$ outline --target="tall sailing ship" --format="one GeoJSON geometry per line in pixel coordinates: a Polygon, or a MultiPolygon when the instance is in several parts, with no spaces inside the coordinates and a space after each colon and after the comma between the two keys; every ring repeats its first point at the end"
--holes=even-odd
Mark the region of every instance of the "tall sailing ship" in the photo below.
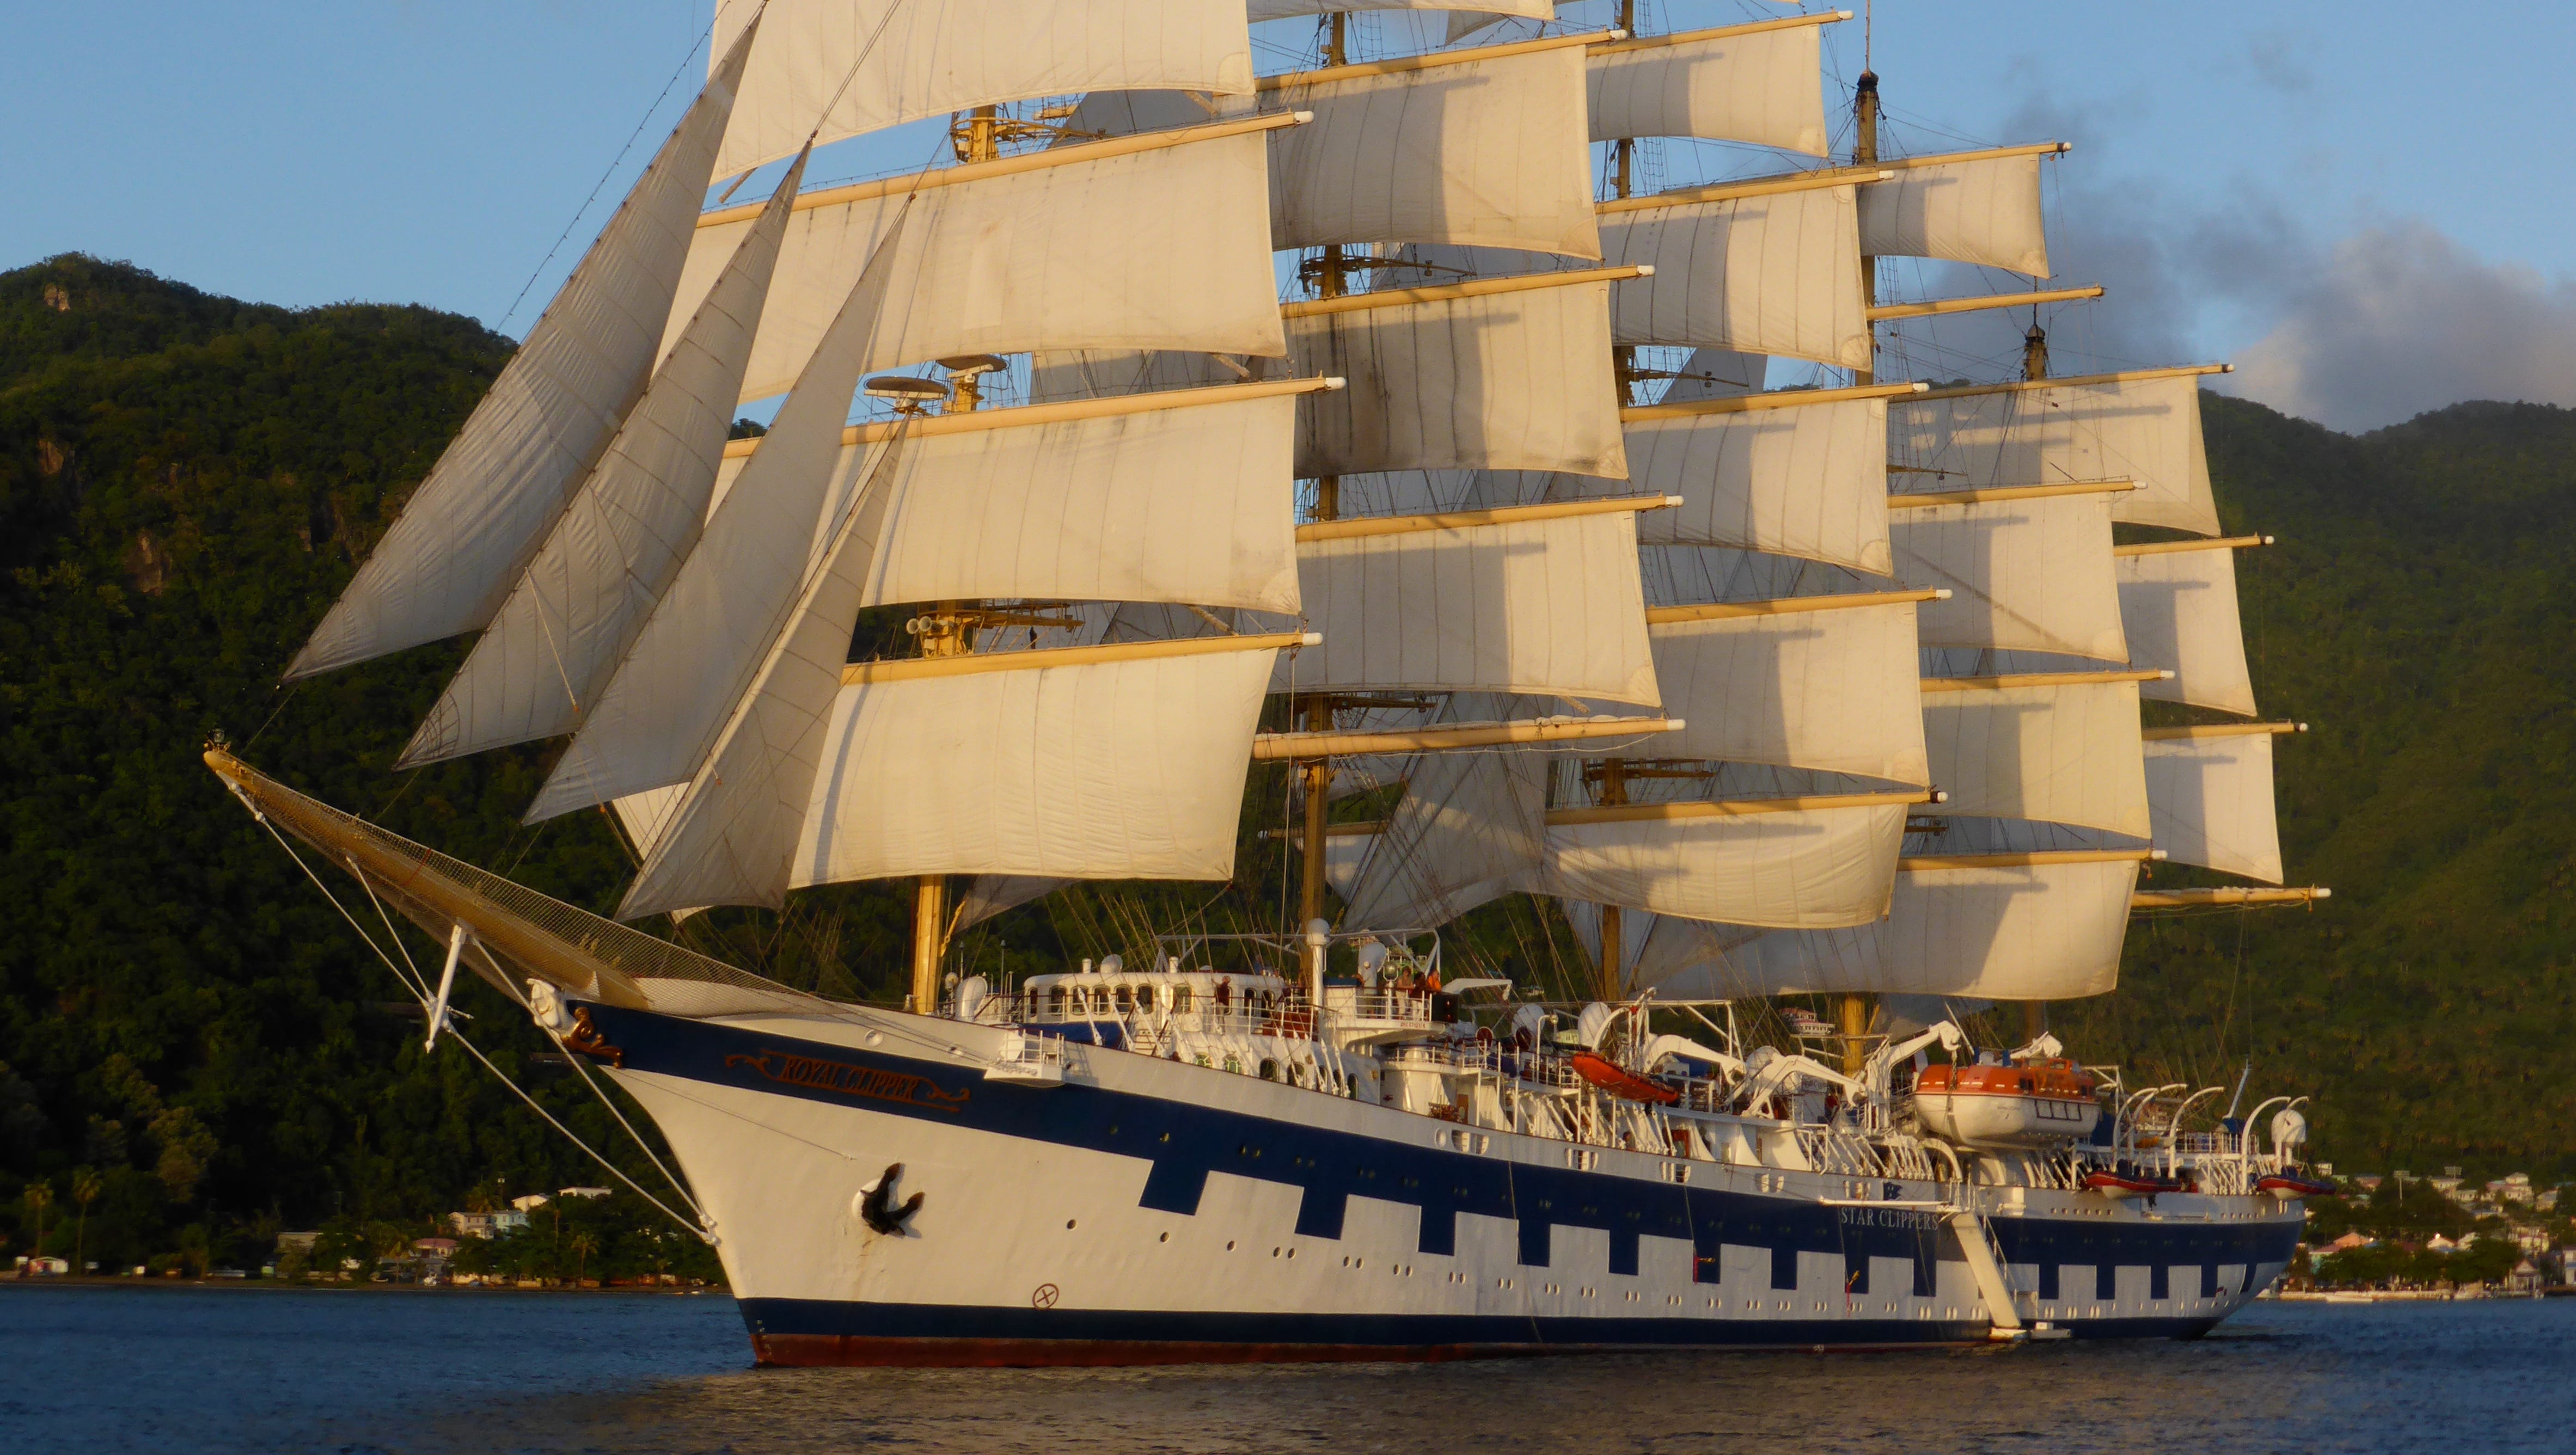
{"type": "Polygon", "coordinates": [[[2196,366],[2056,378],[2037,311],[2102,291],[2052,287],[2040,185],[2057,143],[1898,156],[1867,70],[1828,107],[1820,12],[1648,35],[1638,5],[1522,0],[730,0],[716,9],[706,87],[289,671],[290,678],[480,633],[397,767],[565,737],[529,819],[611,805],[640,855],[619,920],[789,903],[806,886],[895,880],[917,911],[904,1009],[824,998],[549,899],[283,788],[219,745],[207,760],[261,821],[359,879],[351,917],[402,915],[444,947],[443,967],[384,945],[442,1033],[458,969],[478,974],[651,1116],[767,1364],[1000,1364],[1437,1357],[1649,1345],[1881,1346],[2204,1332],[2282,1275],[2302,1227],[2304,1114],[2082,1065],[2046,1031],[2043,1003],[2109,993],[2137,909],[2289,902],[2271,809],[2274,724],[2255,714],[2232,573],[2202,451],[2196,366]],[[1144,952],[1014,981],[953,952],[959,928],[1082,881],[1225,881],[1259,763],[1299,876],[1258,935],[1173,925],[1144,952]],[[1587,994],[1569,1003],[1443,954],[1443,926],[1511,894],[1560,910],[1589,956],[1587,994]],[[1900,379],[1907,321],[2030,308],[2012,379],[1900,379]],[[815,146],[945,115],[953,161],[878,181],[805,188],[815,146]],[[1990,296],[1882,299],[1883,259],[2023,280],[1990,296]],[[908,611],[908,655],[849,661],[861,611],[908,611]],[[2250,887],[2140,890],[2150,860],[2214,869],[2250,887]],[[784,397],[765,436],[727,438],[742,404],[784,397]],[[2017,1045],[1976,1042],[2018,1001],[2017,1045]],[[766,197],[732,193],[787,160],[766,197]]]}

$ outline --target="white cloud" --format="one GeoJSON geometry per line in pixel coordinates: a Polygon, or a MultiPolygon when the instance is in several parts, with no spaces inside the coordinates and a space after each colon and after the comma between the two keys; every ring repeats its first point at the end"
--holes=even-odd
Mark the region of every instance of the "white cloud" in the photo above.
{"type": "Polygon", "coordinates": [[[2490,264],[2422,220],[2368,227],[2309,259],[2310,269],[2262,269],[2275,292],[2242,300],[2253,309],[2270,302],[2276,324],[2237,358],[2238,373],[2220,387],[2339,430],[2365,431],[2465,400],[2486,399],[2576,405],[2576,279],[2550,280],[2523,264],[2490,264]]]}

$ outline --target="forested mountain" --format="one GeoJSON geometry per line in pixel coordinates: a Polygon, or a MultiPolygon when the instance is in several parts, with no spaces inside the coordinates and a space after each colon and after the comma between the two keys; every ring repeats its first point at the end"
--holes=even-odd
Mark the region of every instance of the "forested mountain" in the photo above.
{"type": "MultiPolygon", "coordinates": [[[[595,909],[614,901],[630,862],[598,815],[518,826],[553,747],[507,750],[397,778],[384,770],[462,653],[450,643],[278,689],[276,675],[508,356],[509,342],[463,317],[371,304],[293,311],[219,299],[124,266],[68,255],[0,276],[0,863],[11,922],[0,938],[0,1229],[23,1252],[28,1182],[56,1189],[48,1229],[71,1212],[76,1169],[99,1171],[84,1236],[111,1263],[187,1245],[221,1262],[226,1243],[329,1218],[413,1219],[468,1196],[602,1179],[466,1058],[419,1050],[420,1021],[302,870],[205,772],[197,752],[216,729],[264,770],[400,832],[595,909]]],[[[2249,637],[2266,712],[2315,724],[2280,747],[2285,844],[2296,877],[2336,888],[2325,908],[2152,920],[2134,933],[2124,992],[2055,1016],[2081,1054],[2165,1079],[2231,1080],[2250,1053],[2256,1090],[2314,1091],[2319,1154],[2351,1164],[2576,1170],[2562,1150],[2576,1092],[2571,924],[2576,924],[2576,800],[2564,660],[2576,611],[2576,413],[2532,406],[2465,405],[2357,439],[2214,396],[2207,403],[2213,467],[2230,528],[2277,533],[2279,545],[2242,556],[2249,637]]],[[[884,993],[904,962],[903,908],[890,893],[832,890],[785,930],[753,916],[700,928],[736,960],[844,994],[884,993]]],[[[575,1082],[521,1059],[543,1044],[479,984],[464,995],[474,1035],[598,1146],[614,1131],[575,1082]]],[[[1119,905],[1094,896],[1005,922],[1011,968],[1024,971],[1119,940],[1119,905]]],[[[1543,975],[1556,937],[1522,911],[1480,926],[1495,961],[1543,975]]],[[[1260,850],[1238,870],[1239,891],[1276,890],[1278,851],[1260,850]]]]}

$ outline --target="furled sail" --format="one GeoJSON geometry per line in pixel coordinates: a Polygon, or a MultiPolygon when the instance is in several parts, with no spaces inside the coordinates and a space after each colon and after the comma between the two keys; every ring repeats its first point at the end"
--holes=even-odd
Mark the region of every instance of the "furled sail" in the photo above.
{"type": "Polygon", "coordinates": [[[1293,303],[1287,308],[1290,356],[1299,375],[1347,378],[1350,388],[1309,397],[1300,414],[1296,472],[1301,476],[1461,467],[1566,471],[1615,478],[1627,475],[1608,319],[1609,278],[1536,276],[1293,303]]]}
{"type": "Polygon", "coordinates": [[[1600,256],[1608,263],[1653,266],[1653,276],[1618,285],[1612,293],[1613,333],[1619,344],[1719,347],[1742,352],[1784,355],[1849,368],[1871,367],[1871,340],[1861,287],[1855,188],[1848,183],[1702,201],[1639,198],[1605,205],[1600,225],[1600,256]]]}
{"type": "Polygon", "coordinates": [[[742,83],[743,98],[715,163],[715,176],[730,176],[795,153],[811,136],[816,145],[982,105],[1124,87],[1245,95],[1255,86],[1246,13],[1241,0],[984,0],[972,6],[897,0],[721,0],[714,19],[717,54],[758,16],[762,34],[742,83]]]}
{"type": "Polygon", "coordinates": [[[1632,500],[1473,514],[1331,521],[1299,527],[1300,592],[1309,626],[1325,634],[1322,648],[1299,654],[1278,690],[1416,690],[1546,694],[1651,704],[1658,700],[1638,574],[1633,513],[1641,502],[1632,500]]]}
{"type": "Polygon", "coordinates": [[[2108,993],[2115,987],[2132,892],[2143,853],[2077,853],[1908,860],[1900,866],[1886,919],[1856,928],[1764,934],[1726,952],[1723,965],[1687,970],[1662,984],[1666,995],[1732,996],[1824,992],[1873,992],[2018,1000],[2069,999],[2108,993]]]}
{"type": "Polygon", "coordinates": [[[1921,645],[2039,651],[2117,662],[2129,660],[2115,575],[2111,567],[2111,497],[2104,492],[2018,495],[1929,505],[1939,497],[1890,497],[1890,535],[1897,578],[1909,587],[1949,589],[1949,600],[1926,604],[1920,614],[1921,645]]]}
{"type": "Polygon", "coordinates": [[[1920,709],[1932,780],[1948,794],[1945,813],[2085,826],[2143,840],[2149,836],[2148,789],[2140,769],[2141,734],[2135,673],[2098,673],[1962,679],[1923,678],[1920,709]]]}
{"type": "Polygon", "coordinates": [[[1541,883],[1560,896],[1684,917],[1776,928],[1816,929],[1866,924],[1886,913],[1907,811],[1916,794],[1722,803],[1646,804],[1551,812],[1541,883]]]}
{"type": "Polygon", "coordinates": [[[710,79],[451,443],[284,674],[289,681],[479,628],[491,621],[525,565],[653,377],[662,320],[687,261],[694,222],[755,33],[747,18],[733,47],[721,49],[710,79]]]}
{"type": "Polygon", "coordinates": [[[744,367],[805,157],[800,156],[671,351],[590,476],[564,510],[526,571],[396,764],[405,767],[571,731],[600,695],[702,531],[744,367]]]}
{"type": "Polygon", "coordinates": [[[1892,568],[1886,495],[1885,399],[1848,396],[1847,391],[1815,391],[1812,400],[1790,393],[1714,401],[1672,402],[1628,410],[1626,437],[1631,489],[1679,496],[1684,504],[1639,520],[1640,541],[1644,543],[1735,547],[1828,561],[1883,575],[1892,568]]]}
{"type": "MultiPolygon", "coordinates": [[[[1009,354],[1034,350],[1160,348],[1275,356],[1284,352],[1268,238],[1266,132],[1295,123],[1292,115],[1268,115],[1144,136],[1123,136],[1017,157],[812,192],[795,203],[742,389],[746,400],[779,394],[795,380],[843,297],[902,217],[904,230],[891,265],[906,282],[893,293],[862,368],[875,370],[974,353],[1009,354]],[[1144,235],[1187,268],[1139,267],[1135,250],[1144,235]]],[[[667,332],[674,338],[761,209],[747,206],[702,216],[667,332]]]]}
{"type": "Polygon", "coordinates": [[[2134,664],[2172,671],[2172,679],[2144,684],[2141,695],[2250,716],[2257,712],[2245,655],[2232,547],[2246,542],[2191,543],[2114,547],[2120,609],[2134,664]]]}
{"type": "Polygon", "coordinates": [[[1831,12],[1752,25],[1631,39],[1593,47],[1588,58],[1590,137],[1596,141],[1638,137],[1677,136],[1744,142],[1819,156],[1829,148],[1822,98],[1819,27],[1842,17],[1831,12]]]}
{"type": "Polygon", "coordinates": [[[1231,874],[1251,737],[1277,649],[1295,640],[1271,635],[1173,644],[1195,650],[1069,649],[1088,658],[1054,666],[1043,650],[851,667],[836,704],[790,882],[803,885],[925,873],[966,873],[1067,878],[1223,879],[1231,874]]]}
{"type": "Polygon", "coordinates": [[[1441,243],[1529,250],[1589,259],[1600,257],[1584,128],[1585,84],[1582,35],[1265,78],[1262,104],[1313,111],[1313,123],[1273,133],[1271,212],[1274,248],[1357,243],[1441,243]]]}
{"type": "Polygon", "coordinates": [[[1893,179],[1862,187],[1859,199],[1860,248],[1865,255],[1930,257],[1997,267],[2041,278],[2051,275],[2041,209],[2040,166],[2043,157],[2065,150],[2055,143],[2033,148],[2011,148],[1949,159],[1933,156],[1880,164],[1895,171],[1893,179]]]}
{"type": "Polygon", "coordinates": [[[2274,802],[2272,745],[2274,726],[2266,724],[2251,732],[2187,728],[2154,730],[2144,745],[2146,791],[2153,815],[2154,844],[2174,862],[2201,866],[2271,884],[2281,884],[2284,872],[2274,802]]]}
{"type": "Polygon", "coordinates": [[[1730,761],[1817,770],[1916,785],[1934,782],[1925,757],[1925,703],[1917,689],[1916,602],[1908,592],[1875,597],[1825,597],[1649,611],[1650,633],[1663,708],[1687,727],[1652,740],[1657,757],[1730,761]]]}
{"type": "Polygon", "coordinates": [[[1545,829],[1546,769],[1537,754],[1462,752],[1422,755],[1407,770],[1408,789],[1380,834],[1348,836],[1359,849],[1344,894],[1343,927],[1391,929],[1437,926],[1522,885],[1540,863],[1545,829]]]}
{"type": "Polygon", "coordinates": [[[1295,613],[1299,604],[1291,445],[1298,396],[1323,389],[1323,380],[1290,380],[1092,402],[952,415],[916,423],[865,596],[866,605],[951,599],[1026,598],[1189,603],[1295,613]]]}
{"type": "Polygon", "coordinates": [[[2211,370],[2197,368],[1943,389],[1891,405],[1890,458],[1901,465],[1945,472],[1945,482],[1979,488],[2112,480],[2133,480],[2139,488],[2114,503],[2113,520],[2214,536],[2219,529],[2203,447],[2197,376],[2211,370]]]}
{"type": "MultiPolygon", "coordinates": [[[[807,358],[798,384],[709,516],[705,529],[526,814],[534,822],[582,807],[688,781],[705,757],[839,534],[835,505],[848,509],[862,458],[842,448],[844,424],[894,271],[895,246],[882,246],[807,358]]],[[[635,842],[650,846],[671,803],[638,807],[627,819],[635,842]]]]}

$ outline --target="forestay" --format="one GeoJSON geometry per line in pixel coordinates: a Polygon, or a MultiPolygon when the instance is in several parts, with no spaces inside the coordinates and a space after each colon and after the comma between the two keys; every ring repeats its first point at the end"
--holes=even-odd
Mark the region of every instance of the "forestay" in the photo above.
{"type": "Polygon", "coordinates": [[[747,36],[717,62],[703,89],[402,511],[284,674],[291,680],[480,628],[490,622],[573,492],[586,477],[653,376],[662,323],[690,252],[692,229],[749,49],[747,36]]]}
{"type": "Polygon", "coordinates": [[[2138,859],[2080,856],[2073,862],[1968,864],[1960,867],[1904,868],[1897,875],[1886,920],[1844,930],[1766,934],[1726,952],[1723,966],[1685,971],[1662,984],[1667,997],[1869,992],[2021,1000],[2071,999],[2108,993],[2115,988],[2138,859]]]}
{"type": "Polygon", "coordinates": [[[2051,276],[2039,194],[2042,154],[2032,153],[1942,161],[1929,157],[1900,164],[1893,179],[1862,187],[1859,199],[1860,250],[1866,255],[1930,257],[2002,268],[2038,278],[2051,276]]]}
{"type": "MultiPolygon", "coordinates": [[[[742,390],[743,399],[769,398],[792,385],[834,311],[900,217],[905,230],[888,264],[898,279],[862,368],[878,370],[964,354],[1070,349],[1165,348],[1276,356],[1284,352],[1268,241],[1265,134],[1238,126],[1198,126],[1140,151],[1131,137],[879,183],[820,190],[800,199],[790,221],[742,390]],[[1188,267],[1138,267],[1140,239],[1188,267]]],[[[668,332],[675,336],[751,221],[750,208],[702,217],[668,332]]]]}
{"type": "Polygon", "coordinates": [[[1346,377],[1348,389],[1309,396],[1299,418],[1296,473],[1301,476],[1456,467],[1562,471],[1615,478],[1627,475],[1608,319],[1608,280],[1360,309],[1296,314],[1286,325],[1293,370],[1304,377],[1346,377]]]}
{"type": "Polygon", "coordinates": [[[1607,213],[1600,222],[1600,254],[1607,263],[1653,265],[1655,275],[1617,285],[1612,300],[1613,339],[1623,345],[1712,346],[1749,353],[1777,354],[1849,368],[1871,368],[1871,342],[1862,293],[1855,188],[1845,185],[1750,197],[1646,207],[1607,213]]]}
{"type": "Polygon", "coordinates": [[[2257,712],[2245,655],[2232,548],[2215,544],[2207,548],[2176,551],[2114,552],[2120,610],[2133,664],[2173,671],[2173,679],[2144,684],[2142,695],[2249,716],[2257,712]]]}
{"type": "Polygon", "coordinates": [[[1730,761],[1834,772],[1905,784],[1932,783],[1925,754],[1924,702],[1919,693],[1914,602],[1901,601],[1652,624],[1649,629],[1664,711],[1688,725],[1652,740],[1657,757],[1730,761]]]}
{"type": "Polygon", "coordinates": [[[1015,659],[1009,669],[849,684],[839,694],[797,850],[794,886],[928,873],[967,873],[1064,878],[1222,879],[1231,874],[1251,739],[1275,651],[1261,648],[1052,666],[1015,659]]]}
{"type": "Polygon", "coordinates": [[[739,384],[804,159],[791,168],[635,407],[395,766],[406,767],[570,731],[599,696],[702,531],[739,384]]]}
{"type": "Polygon", "coordinates": [[[2196,371],[2151,377],[1977,387],[1898,401],[1890,408],[1890,458],[1900,463],[1947,472],[1945,486],[1980,488],[2126,479],[2141,487],[2114,505],[2114,520],[2213,535],[2219,530],[2203,446],[2196,371]]]}
{"type": "Polygon", "coordinates": [[[1949,589],[1950,600],[1926,603],[1920,614],[1921,645],[2037,651],[2119,662],[2129,660],[2110,548],[2113,505],[2105,494],[2082,494],[1893,509],[1889,517],[1896,576],[1909,587],[1949,589]]]}
{"type": "Polygon", "coordinates": [[[1829,145],[1823,106],[1820,57],[1820,25],[1836,17],[1825,15],[1776,24],[1632,39],[1593,48],[1588,57],[1590,136],[1595,141],[1640,137],[1677,136],[1743,142],[1817,156],[1827,155],[1829,145]]]}
{"type": "Polygon", "coordinates": [[[795,153],[811,133],[818,144],[984,105],[1114,88],[1169,89],[1237,95],[1251,93],[1255,83],[1243,0],[982,0],[970,6],[912,0],[766,0],[720,0],[715,19],[716,54],[758,15],[761,34],[742,85],[743,97],[715,164],[715,176],[729,176],[795,153]]]}
{"type": "Polygon", "coordinates": [[[2284,872],[2275,811],[2272,737],[2268,732],[2219,736],[2163,737],[2145,743],[2145,786],[2153,814],[2154,843],[2174,862],[2201,866],[2271,884],[2281,884],[2284,872]]]}
{"type": "Polygon", "coordinates": [[[1624,511],[1354,535],[1301,542],[1298,548],[1301,594],[1309,628],[1324,634],[1323,647],[1299,654],[1277,690],[1417,690],[1547,694],[1645,704],[1658,701],[1638,571],[1633,516],[1624,511]]]}
{"type": "Polygon", "coordinates": [[[1862,806],[1802,808],[1790,811],[1549,824],[1541,881],[1550,894],[1689,918],[1776,928],[1816,929],[1864,924],[1886,913],[1907,811],[1904,804],[1870,803],[1862,806]]]}
{"type": "Polygon", "coordinates": [[[1959,816],[2004,818],[2090,827],[2143,840],[2150,834],[2147,785],[2142,774],[2138,690],[2135,681],[2047,681],[2029,685],[1973,686],[1957,680],[1925,679],[1920,701],[1931,779],[1949,795],[1943,811],[1959,816]]]}

